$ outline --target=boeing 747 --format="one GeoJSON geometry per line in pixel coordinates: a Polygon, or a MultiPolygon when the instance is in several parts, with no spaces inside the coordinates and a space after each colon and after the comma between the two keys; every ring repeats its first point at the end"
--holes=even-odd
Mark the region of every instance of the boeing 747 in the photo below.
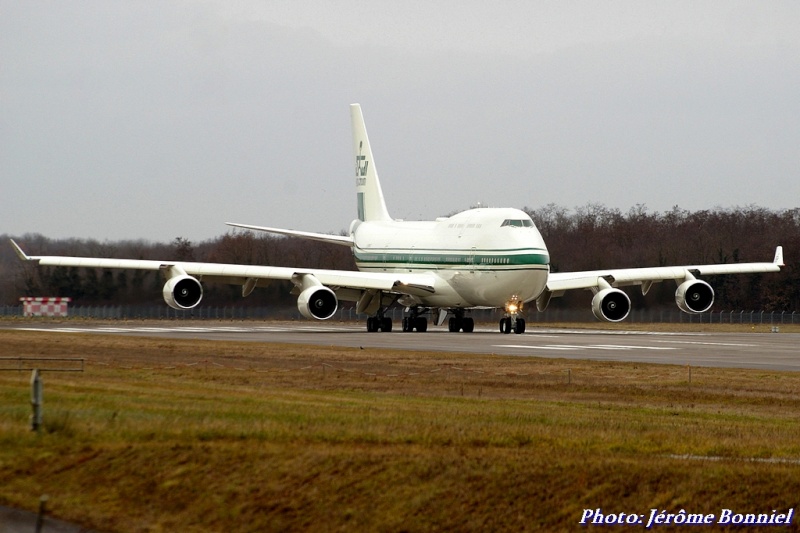
{"type": "Polygon", "coordinates": [[[270,280],[286,280],[294,284],[299,312],[308,319],[325,320],[334,317],[340,301],[355,302],[358,313],[367,314],[366,330],[392,332],[392,320],[385,312],[395,303],[408,309],[401,326],[404,332],[426,332],[430,315],[439,326],[448,319],[449,332],[473,332],[475,323],[469,312],[477,308],[501,308],[505,312],[498,325],[501,333],[525,332],[524,307],[533,301],[539,311],[544,311],[552,298],[560,296],[569,290],[582,289],[594,292],[590,308],[599,321],[620,322],[628,316],[631,306],[628,295],[618,287],[638,285],[645,295],[653,283],[673,279],[677,285],[675,302],[684,313],[703,313],[711,308],[715,294],[710,285],[696,276],[779,271],[783,263],[783,247],[777,246],[773,262],[618,269],[551,274],[548,249],[529,214],[514,208],[476,208],[431,221],[402,221],[393,219],[387,210],[360,106],[351,104],[354,156],[354,173],[358,214],[346,237],[235,223],[230,226],[351,247],[359,271],[350,271],[190,262],[27,255],[15,241],[11,242],[20,258],[47,266],[150,270],[161,271],[166,281],[162,293],[167,305],[179,310],[195,308],[203,298],[203,283],[216,282],[240,285],[244,297],[270,280]]]}

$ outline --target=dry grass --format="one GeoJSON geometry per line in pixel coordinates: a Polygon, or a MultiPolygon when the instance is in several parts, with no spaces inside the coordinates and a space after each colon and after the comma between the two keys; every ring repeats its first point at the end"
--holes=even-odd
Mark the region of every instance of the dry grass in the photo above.
{"type": "Polygon", "coordinates": [[[693,368],[689,384],[687,367],[674,366],[284,345],[0,331],[0,356],[86,356],[86,373],[76,374],[45,373],[45,430],[39,436],[28,431],[29,373],[0,372],[0,503],[33,509],[44,492],[55,515],[103,531],[166,531],[365,530],[388,531],[476,530],[575,530],[584,508],[649,514],[651,508],[718,514],[722,508],[758,513],[795,506],[800,486],[800,373],[693,368]]]}

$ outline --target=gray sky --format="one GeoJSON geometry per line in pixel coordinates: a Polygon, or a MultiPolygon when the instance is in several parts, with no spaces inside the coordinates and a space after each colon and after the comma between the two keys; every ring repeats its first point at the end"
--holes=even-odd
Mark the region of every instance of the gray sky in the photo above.
{"type": "Polygon", "coordinates": [[[348,104],[361,102],[390,214],[401,219],[431,219],[481,202],[489,206],[538,207],[552,202],[571,208],[595,202],[624,210],[643,203],[652,211],[755,205],[776,209],[800,206],[800,3],[793,1],[546,2],[410,1],[138,1],[24,2],[0,0],[0,233],[105,239],[202,240],[225,234],[227,221],[319,231],[345,230],[356,214],[348,104]]]}

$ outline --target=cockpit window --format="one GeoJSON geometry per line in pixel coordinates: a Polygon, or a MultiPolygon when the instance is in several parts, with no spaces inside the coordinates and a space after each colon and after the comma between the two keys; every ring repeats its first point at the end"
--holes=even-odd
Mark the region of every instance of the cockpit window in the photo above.
{"type": "Polygon", "coordinates": [[[533,222],[529,219],[516,220],[514,219],[505,219],[501,225],[501,227],[507,226],[518,227],[533,227],[533,222]]]}

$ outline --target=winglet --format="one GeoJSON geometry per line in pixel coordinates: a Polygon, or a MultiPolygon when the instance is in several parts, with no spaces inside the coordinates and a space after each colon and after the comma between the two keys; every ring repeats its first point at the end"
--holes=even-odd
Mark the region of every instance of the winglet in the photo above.
{"type": "Polygon", "coordinates": [[[773,262],[777,265],[781,266],[785,266],[785,265],[783,257],[783,247],[781,246],[777,246],[773,262]]]}
{"type": "Polygon", "coordinates": [[[27,261],[31,261],[31,257],[26,254],[25,253],[21,248],[13,239],[9,239],[11,243],[14,248],[16,253],[20,259],[27,261]]]}

